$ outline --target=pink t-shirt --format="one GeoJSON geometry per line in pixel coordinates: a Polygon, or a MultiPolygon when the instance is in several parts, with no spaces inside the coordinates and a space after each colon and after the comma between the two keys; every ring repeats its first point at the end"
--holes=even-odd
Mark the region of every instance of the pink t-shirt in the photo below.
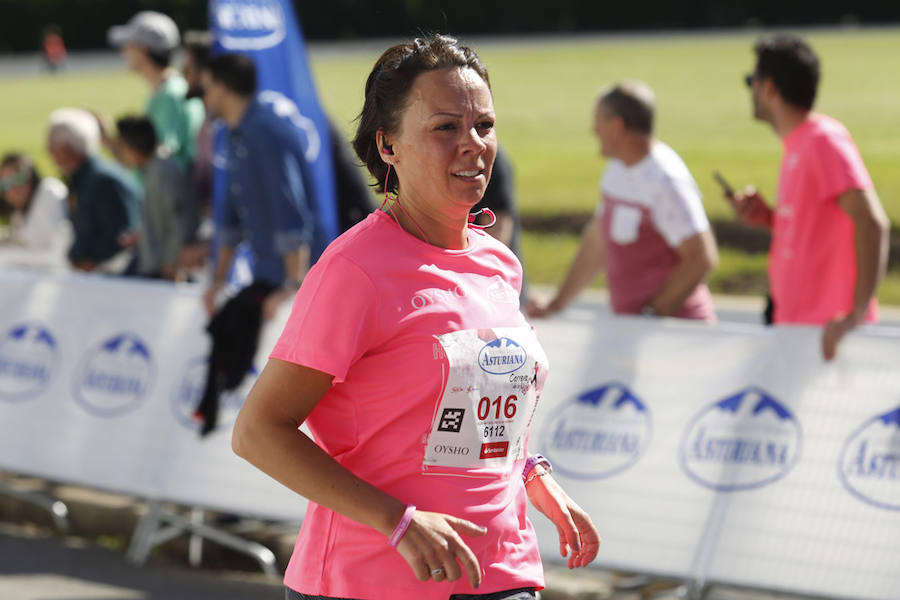
{"type": "MultiPolygon", "coordinates": [[[[784,140],[784,153],[781,166],[768,272],[774,305],[774,322],[779,323],[823,324],[837,316],[852,311],[857,272],[853,222],[837,202],[838,196],[851,189],[872,190],[873,184],[850,134],[840,122],[823,115],[812,115],[792,131],[784,140]]],[[[865,317],[867,321],[877,321],[877,304],[873,298],[865,317]]]]}
{"type": "MultiPolygon", "coordinates": [[[[620,160],[610,159],[601,181],[602,203],[600,210],[604,244],[604,260],[612,310],[618,314],[638,314],[663,287],[680,260],[676,248],[686,239],[710,229],[702,203],[699,190],[687,167],[674,150],[657,140],[647,156],[635,165],[627,166],[620,160]]],[[[691,293],[674,316],[715,322],[716,318],[710,293],[705,283],[700,283],[691,293]]]]}
{"type": "Polygon", "coordinates": [[[404,231],[386,214],[378,210],[332,243],[309,273],[294,302],[292,313],[271,357],[313,368],[334,375],[334,384],[305,421],[317,443],[348,470],[396,498],[424,510],[452,514],[488,528],[487,536],[464,538],[477,557],[485,574],[480,588],[472,589],[465,576],[456,582],[421,582],[383,534],[311,502],[285,575],[285,585],[301,593],[335,597],[395,600],[445,600],[449,595],[483,593],[525,587],[543,588],[542,568],[534,530],[526,516],[527,500],[521,476],[524,460],[516,460],[502,469],[445,469],[426,464],[426,446],[446,379],[446,358],[435,336],[466,330],[527,326],[518,304],[522,268],[512,253],[503,245],[481,231],[469,229],[466,250],[447,250],[427,244],[404,231]]]}

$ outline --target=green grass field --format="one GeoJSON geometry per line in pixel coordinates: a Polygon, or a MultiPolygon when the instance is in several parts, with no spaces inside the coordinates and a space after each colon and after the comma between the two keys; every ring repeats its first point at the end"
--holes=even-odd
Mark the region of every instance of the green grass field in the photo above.
{"type": "MultiPolygon", "coordinates": [[[[626,77],[646,80],[658,93],[658,135],[682,155],[699,183],[710,218],[731,217],[710,175],[718,168],[735,186],[754,183],[772,199],[782,147],[768,126],[751,120],[749,97],[741,78],[752,69],[754,34],[737,32],[731,34],[576,38],[551,40],[472,43],[490,70],[498,121],[498,136],[516,165],[519,208],[525,214],[545,215],[560,212],[590,212],[597,201],[597,182],[603,167],[591,129],[593,101],[602,86],[626,77]]],[[[816,108],[843,121],[854,135],[892,222],[900,223],[900,123],[895,106],[900,90],[900,54],[900,29],[814,31],[807,36],[822,58],[824,73],[816,108]]],[[[139,109],[147,92],[138,80],[124,72],[71,73],[60,77],[0,78],[0,129],[3,148],[21,148],[36,154],[41,164],[50,169],[42,140],[44,120],[52,109],[65,105],[86,106],[110,116],[139,109]]],[[[362,102],[363,82],[378,52],[366,50],[313,50],[312,57],[319,93],[327,110],[349,135],[362,102]]],[[[560,280],[578,242],[574,236],[530,234],[525,236],[525,260],[531,282],[554,283],[560,280]]],[[[765,257],[730,251],[723,251],[721,265],[711,282],[717,291],[753,291],[764,278],[765,257]]],[[[891,274],[879,294],[884,302],[900,305],[900,274],[891,274]]]]}

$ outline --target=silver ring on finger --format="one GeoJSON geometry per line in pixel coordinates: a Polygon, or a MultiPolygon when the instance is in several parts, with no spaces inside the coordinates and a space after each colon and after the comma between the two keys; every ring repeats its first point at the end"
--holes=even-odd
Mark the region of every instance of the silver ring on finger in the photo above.
{"type": "Polygon", "coordinates": [[[429,570],[432,577],[433,578],[434,578],[442,576],[444,572],[443,568],[439,567],[437,568],[429,570]]]}

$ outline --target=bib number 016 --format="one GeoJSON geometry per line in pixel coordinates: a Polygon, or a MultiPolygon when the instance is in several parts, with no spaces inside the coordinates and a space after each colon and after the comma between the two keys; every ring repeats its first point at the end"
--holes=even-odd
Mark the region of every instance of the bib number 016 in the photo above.
{"type": "Polygon", "coordinates": [[[516,403],[518,399],[516,395],[510,395],[503,399],[502,395],[498,395],[496,398],[482,397],[479,402],[477,409],[477,416],[479,420],[484,421],[491,417],[493,412],[493,418],[498,420],[502,418],[501,415],[507,419],[512,419],[516,415],[517,409],[516,403]]]}

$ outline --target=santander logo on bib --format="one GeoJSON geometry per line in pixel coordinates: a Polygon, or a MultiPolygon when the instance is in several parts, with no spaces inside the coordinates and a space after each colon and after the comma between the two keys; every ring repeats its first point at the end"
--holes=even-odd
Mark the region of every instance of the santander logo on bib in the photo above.
{"type": "Polygon", "coordinates": [[[511,338],[501,337],[486,343],[479,353],[477,361],[483,371],[493,374],[506,374],[516,371],[526,363],[526,350],[511,338]]]}
{"type": "Polygon", "coordinates": [[[225,49],[231,51],[261,50],[275,46],[285,38],[286,32],[285,17],[280,4],[275,0],[260,0],[235,2],[231,0],[218,0],[212,7],[210,12],[221,33],[218,40],[225,49]]]}

